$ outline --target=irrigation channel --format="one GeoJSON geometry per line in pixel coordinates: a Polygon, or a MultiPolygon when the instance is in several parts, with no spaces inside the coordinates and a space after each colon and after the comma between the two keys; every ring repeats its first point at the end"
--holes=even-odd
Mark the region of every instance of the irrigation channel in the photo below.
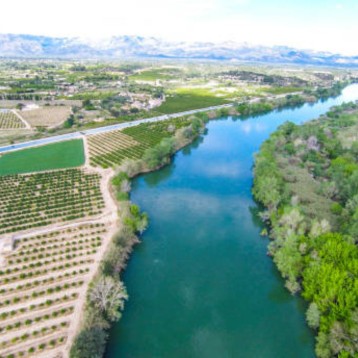
{"type": "Polygon", "coordinates": [[[288,120],[299,124],[325,113],[331,106],[358,99],[358,85],[351,85],[344,90],[341,96],[311,105],[307,104],[297,109],[288,109],[242,120],[229,117],[210,121],[207,135],[176,154],[172,164],[158,171],[138,177],[133,184],[132,201],[149,213],[150,227],[142,238],[142,243],[136,247],[123,278],[130,297],[121,320],[111,329],[105,358],[185,358],[190,357],[211,358],[295,358],[314,357],[314,335],[305,322],[305,303],[298,297],[292,297],[284,287],[284,283],[270,258],[266,256],[268,240],[259,236],[262,226],[257,214],[257,207],[251,195],[253,158],[262,143],[279,125],[288,120]]]}

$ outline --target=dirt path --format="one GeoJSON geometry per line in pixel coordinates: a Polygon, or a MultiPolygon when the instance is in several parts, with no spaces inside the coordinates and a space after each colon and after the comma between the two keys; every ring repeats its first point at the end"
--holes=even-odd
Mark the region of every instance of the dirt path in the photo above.
{"type": "Polygon", "coordinates": [[[85,157],[85,162],[84,166],[92,169],[92,167],[90,167],[90,158],[89,147],[87,137],[86,135],[82,135],[84,149],[85,157]]]}
{"type": "Polygon", "coordinates": [[[101,190],[103,194],[107,209],[110,213],[108,219],[108,230],[103,241],[103,244],[94,257],[95,262],[91,265],[91,269],[87,277],[88,277],[79,293],[79,297],[76,304],[74,313],[71,319],[72,321],[69,329],[68,336],[65,347],[65,356],[68,356],[73,341],[83,322],[83,312],[86,300],[88,285],[93,279],[97,272],[101,261],[104,255],[107,250],[112,238],[118,230],[120,226],[118,215],[118,207],[116,202],[111,194],[110,186],[114,171],[111,169],[95,169],[102,175],[101,186],[101,190]]]}
{"type": "Polygon", "coordinates": [[[28,129],[32,129],[32,128],[28,122],[15,110],[11,110],[11,112],[19,118],[24,124],[27,130],[28,129]]]}
{"type": "MultiPolygon", "coordinates": [[[[83,314],[86,298],[88,286],[95,276],[104,255],[113,237],[119,228],[118,206],[111,193],[111,180],[114,175],[113,169],[92,168],[89,163],[88,156],[88,148],[86,139],[84,139],[85,150],[86,154],[86,162],[85,166],[86,170],[100,174],[100,189],[104,200],[105,206],[101,214],[96,216],[82,219],[74,222],[64,223],[56,223],[46,227],[21,232],[13,236],[8,236],[7,240],[15,241],[40,235],[46,235],[59,230],[62,239],[74,235],[70,233],[66,233],[66,229],[73,228],[78,228],[81,233],[81,227],[86,225],[103,224],[106,232],[99,234],[102,238],[102,245],[98,248],[96,253],[89,256],[93,261],[89,266],[87,262],[81,266],[85,265],[90,270],[82,275],[74,277],[62,278],[59,283],[55,279],[53,283],[45,283],[46,288],[61,284],[83,280],[82,286],[66,290],[66,292],[59,292],[17,303],[10,306],[5,306],[0,308],[0,313],[27,308],[26,312],[17,314],[17,315],[1,322],[0,325],[3,326],[19,320],[28,319],[32,319],[42,314],[42,312],[51,312],[61,307],[74,307],[73,313],[62,317],[56,318],[36,324],[36,328],[56,324],[55,322],[69,321],[70,325],[64,329],[53,334],[54,339],[63,335],[67,337],[64,343],[53,349],[34,354],[37,357],[46,357],[50,358],[59,357],[68,357],[73,340],[80,328],[83,321],[83,314]],[[50,307],[45,307],[46,311],[42,308],[34,309],[33,311],[29,310],[30,306],[40,304],[46,299],[54,299],[63,297],[65,294],[69,296],[73,293],[78,293],[78,298],[67,301],[61,302],[50,307]]],[[[1,354],[9,354],[22,350],[26,351],[31,347],[48,341],[49,334],[44,337],[40,337],[24,342],[19,342],[1,350],[1,354]]],[[[13,331],[5,332],[1,336],[1,341],[6,341],[23,334],[24,330],[18,329],[13,331]]],[[[55,278],[64,273],[76,269],[77,266],[63,270],[59,274],[54,273],[53,277],[55,278]]],[[[26,289],[26,294],[30,294],[35,291],[41,289],[41,285],[33,288],[26,289]]],[[[21,282],[22,284],[36,280],[41,280],[41,275],[21,282]]],[[[3,285],[4,288],[16,287],[16,281],[3,285]]],[[[30,325],[26,331],[31,333],[35,328],[30,325]]],[[[46,266],[46,269],[61,263],[57,262],[46,266]]],[[[21,292],[4,294],[8,297],[12,294],[21,294],[21,292]]],[[[3,244],[5,238],[1,238],[0,244],[3,244]]],[[[82,260],[81,256],[73,260],[82,260]]],[[[14,266],[21,266],[20,262],[14,266]]],[[[6,265],[6,260],[1,263],[6,265]]],[[[12,252],[16,253],[16,247],[12,252]]],[[[8,254],[4,253],[6,259],[8,254]]],[[[52,273],[46,273],[47,276],[52,273]]]]}

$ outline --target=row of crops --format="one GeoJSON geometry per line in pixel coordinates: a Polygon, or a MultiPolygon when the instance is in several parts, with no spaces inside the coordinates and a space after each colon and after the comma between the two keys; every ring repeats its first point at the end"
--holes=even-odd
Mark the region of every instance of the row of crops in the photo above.
{"type": "Polygon", "coordinates": [[[69,169],[63,170],[25,175],[10,175],[0,177],[0,235],[20,231],[32,229],[38,227],[100,214],[105,206],[100,188],[100,175],[81,169],[69,169]]]}
{"type": "Polygon", "coordinates": [[[158,144],[164,138],[172,136],[177,129],[188,125],[188,119],[184,118],[176,118],[171,120],[152,123],[144,123],[137,126],[127,128],[120,131],[116,131],[89,136],[88,139],[90,155],[90,161],[91,165],[96,166],[109,167],[115,165],[119,165],[126,159],[140,159],[143,155],[146,149],[150,148],[158,144]]]}
{"type": "Polygon", "coordinates": [[[0,130],[5,129],[16,129],[25,128],[25,125],[13,112],[9,111],[0,111],[0,130]]]}
{"type": "Polygon", "coordinates": [[[54,356],[54,349],[62,349],[66,342],[69,330],[74,328],[75,322],[74,318],[76,302],[83,287],[90,278],[90,271],[96,259],[96,255],[103,244],[103,238],[108,233],[104,223],[82,225],[35,236],[29,236],[17,241],[15,251],[5,256],[6,264],[0,271],[1,298],[0,305],[0,356],[6,358],[26,357],[45,352],[50,356],[54,356]]]}

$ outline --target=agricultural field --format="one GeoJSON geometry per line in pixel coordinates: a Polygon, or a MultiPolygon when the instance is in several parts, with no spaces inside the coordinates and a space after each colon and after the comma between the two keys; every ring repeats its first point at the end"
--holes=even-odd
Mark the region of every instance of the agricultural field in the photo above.
{"type": "Polygon", "coordinates": [[[131,80],[146,81],[153,81],[160,80],[164,81],[171,80],[179,78],[183,75],[182,71],[178,68],[164,68],[150,69],[139,71],[129,77],[131,80]]]}
{"type": "Polygon", "coordinates": [[[116,165],[120,165],[125,159],[140,159],[143,155],[146,149],[153,147],[159,143],[164,138],[172,136],[176,129],[188,125],[188,120],[183,118],[168,120],[163,122],[149,123],[145,123],[134,127],[130,127],[122,130],[90,136],[88,140],[91,166],[101,166],[105,168],[116,165]]]}
{"type": "Polygon", "coordinates": [[[12,112],[10,111],[4,111],[0,110],[0,130],[4,130],[17,129],[26,128],[26,127],[23,121],[12,112]]]}
{"type": "Polygon", "coordinates": [[[78,219],[97,216],[102,213],[104,206],[104,202],[100,187],[100,182],[101,178],[99,174],[80,169],[67,169],[63,170],[26,175],[9,175],[0,177],[0,235],[1,235],[34,229],[40,227],[57,224],[78,219]]]}
{"type": "Polygon", "coordinates": [[[187,91],[182,91],[171,95],[167,97],[165,102],[155,110],[164,114],[169,114],[194,109],[198,109],[207,107],[220,105],[230,103],[227,99],[220,97],[206,91],[203,93],[199,91],[191,90],[187,91]]]}
{"type": "Polygon", "coordinates": [[[82,138],[77,140],[73,140],[26,149],[7,153],[0,156],[0,176],[5,175],[26,173],[65,168],[78,167],[84,164],[85,160],[83,144],[82,138]]]}
{"type": "Polygon", "coordinates": [[[32,126],[31,130],[14,133],[10,130],[0,132],[0,145],[6,145],[44,136],[71,132],[94,127],[152,117],[161,114],[167,114],[256,98],[264,98],[317,88],[323,89],[332,87],[332,83],[348,81],[356,78],[356,72],[345,70],[324,70],[317,68],[307,68],[248,65],[236,63],[192,62],[165,60],[151,61],[127,62],[110,61],[95,64],[90,61],[84,61],[80,64],[73,61],[58,61],[35,60],[27,61],[19,66],[15,60],[0,60],[0,108],[15,109],[32,126]]]}
{"type": "Polygon", "coordinates": [[[21,99],[15,100],[9,100],[11,99],[6,100],[0,99],[0,108],[13,109],[15,109],[18,105],[20,103],[23,105],[30,105],[35,104],[39,106],[81,106],[82,102],[78,100],[73,100],[69,99],[63,100],[60,99],[56,100],[35,100],[37,99],[29,100],[25,100],[21,99]]]}
{"type": "Polygon", "coordinates": [[[108,230],[104,223],[80,225],[64,229],[53,230],[42,234],[32,235],[26,235],[16,240],[14,250],[4,256],[5,264],[0,270],[0,290],[2,299],[0,303],[0,357],[14,357],[12,358],[33,356],[54,357],[64,352],[76,330],[82,308],[82,300],[85,294],[86,287],[93,276],[93,269],[95,261],[99,259],[102,254],[108,230]]]}
{"type": "MultiPolygon", "coordinates": [[[[115,170],[109,168],[119,166],[127,159],[140,159],[157,150],[163,139],[173,137],[177,130],[192,124],[192,128],[181,131],[175,138],[187,143],[189,137],[200,132],[204,127],[196,126],[193,117],[143,124],[121,130],[85,137],[85,147],[82,139],[41,146],[0,155],[0,294],[0,358],[34,357],[67,357],[72,342],[82,322],[87,290],[96,273],[100,272],[106,259],[104,254],[118,233],[120,219],[125,224],[124,215],[127,209],[114,201],[109,187],[115,170]],[[85,153],[92,168],[86,167],[85,153]]],[[[262,98],[277,94],[283,94],[309,87],[330,85],[330,81],[316,77],[313,71],[303,70],[292,75],[288,73],[274,73],[269,68],[241,68],[236,64],[227,64],[224,68],[211,64],[197,64],[181,63],[176,67],[165,62],[121,63],[104,63],[36,60],[19,63],[11,60],[0,61],[0,108],[14,108],[30,124],[31,130],[12,112],[0,113],[0,135],[0,144],[4,145],[42,137],[159,115],[235,102],[243,98],[262,98]],[[274,80],[271,84],[261,80],[267,77],[274,80]],[[19,110],[26,105],[28,110],[19,110]]],[[[334,74],[341,81],[348,79],[349,74],[343,70],[334,74]]],[[[168,146],[170,155],[179,142],[167,140],[168,146]]]]}
{"type": "Polygon", "coordinates": [[[142,145],[130,136],[125,134],[121,131],[114,131],[112,132],[89,136],[88,138],[89,150],[91,158],[90,163],[94,166],[101,165],[108,166],[115,163],[119,164],[122,158],[126,158],[126,155],[137,153],[135,152],[141,153],[139,149],[142,145]]]}
{"type": "Polygon", "coordinates": [[[20,114],[32,127],[48,127],[50,128],[58,126],[62,124],[67,120],[71,113],[71,107],[65,106],[45,106],[37,109],[25,110],[21,111],[20,114]]]}

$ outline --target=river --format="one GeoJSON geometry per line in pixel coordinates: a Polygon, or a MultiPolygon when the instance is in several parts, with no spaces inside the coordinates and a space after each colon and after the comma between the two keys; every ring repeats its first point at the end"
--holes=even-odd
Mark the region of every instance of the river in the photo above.
{"type": "Polygon", "coordinates": [[[226,118],[209,121],[207,135],[176,154],[172,163],[161,170],[134,179],[131,199],[150,215],[150,227],[142,238],[142,243],[136,247],[124,275],[124,280],[130,297],[121,320],[111,330],[105,358],[230,358],[234,357],[253,358],[303,358],[314,357],[314,335],[305,322],[305,304],[301,298],[290,295],[271,259],[266,254],[268,239],[259,236],[262,226],[257,214],[257,207],[251,195],[253,157],[262,143],[279,125],[288,120],[298,124],[323,114],[333,105],[358,98],[358,85],[351,85],[344,90],[341,96],[311,105],[307,104],[300,108],[283,110],[245,120],[226,118]]]}

